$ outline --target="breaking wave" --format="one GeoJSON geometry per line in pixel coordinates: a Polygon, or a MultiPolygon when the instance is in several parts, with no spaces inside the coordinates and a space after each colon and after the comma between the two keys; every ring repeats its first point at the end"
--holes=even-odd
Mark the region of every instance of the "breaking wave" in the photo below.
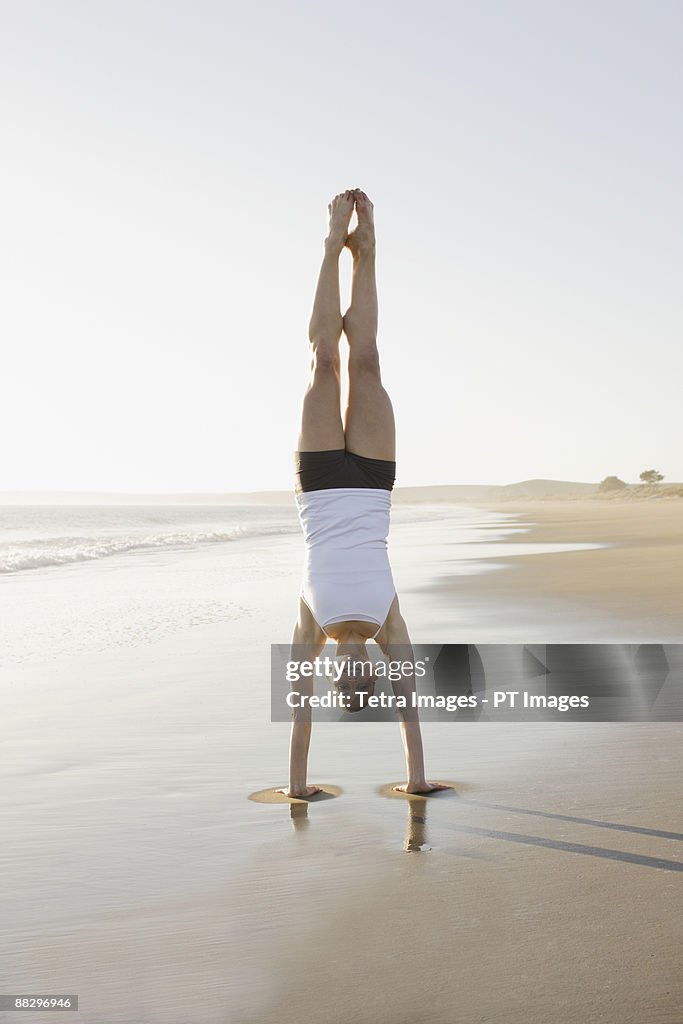
{"type": "Polygon", "coordinates": [[[230,542],[245,538],[286,534],[297,529],[279,525],[246,526],[238,525],[219,531],[188,531],[151,534],[129,534],[89,537],[54,537],[47,539],[38,539],[0,546],[0,574],[16,573],[27,570],[97,560],[124,553],[165,548],[193,548],[204,545],[230,542]]]}

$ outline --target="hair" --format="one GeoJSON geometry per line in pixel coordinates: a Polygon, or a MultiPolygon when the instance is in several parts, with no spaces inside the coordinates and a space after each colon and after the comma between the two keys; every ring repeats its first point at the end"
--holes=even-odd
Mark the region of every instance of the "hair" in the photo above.
{"type": "Polygon", "coordinates": [[[345,710],[352,713],[359,712],[362,708],[359,692],[364,692],[373,695],[376,681],[376,676],[373,663],[367,658],[356,660],[347,655],[345,659],[346,663],[338,679],[334,679],[334,687],[337,693],[346,693],[348,698],[345,710]]]}

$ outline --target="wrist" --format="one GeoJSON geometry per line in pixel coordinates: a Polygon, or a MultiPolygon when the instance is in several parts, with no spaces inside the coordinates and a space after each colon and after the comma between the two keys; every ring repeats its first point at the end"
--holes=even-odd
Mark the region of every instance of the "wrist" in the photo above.
{"type": "Polygon", "coordinates": [[[421,786],[426,784],[426,779],[424,775],[419,776],[411,775],[408,779],[408,785],[413,786],[421,786]]]}

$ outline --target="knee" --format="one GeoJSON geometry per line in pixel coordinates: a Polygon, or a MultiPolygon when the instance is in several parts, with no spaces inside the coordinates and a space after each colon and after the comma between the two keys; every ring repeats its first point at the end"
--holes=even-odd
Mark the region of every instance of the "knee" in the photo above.
{"type": "Polygon", "coordinates": [[[376,345],[371,345],[363,346],[362,350],[354,352],[352,348],[349,358],[349,372],[355,374],[362,374],[368,377],[375,377],[379,382],[380,376],[380,364],[378,351],[376,345]]]}
{"type": "Polygon", "coordinates": [[[313,344],[312,371],[315,375],[325,375],[332,374],[339,375],[340,366],[339,353],[337,348],[318,344],[313,344]]]}
{"type": "Polygon", "coordinates": [[[351,306],[342,318],[342,328],[347,337],[351,342],[356,340],[374,344],[376,341],[376,330],[369,321],[367,316],[359,315],[351,306]]]}

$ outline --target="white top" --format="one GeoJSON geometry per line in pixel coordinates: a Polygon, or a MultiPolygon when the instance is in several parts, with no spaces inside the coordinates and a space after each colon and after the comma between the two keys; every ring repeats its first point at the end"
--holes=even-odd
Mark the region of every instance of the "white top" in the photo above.
{"type": "Polygon", "coordinates": [[[391,492],[385,489],[363,488],[334,488],[296,493],[296,500],[306,545],[306,551],[301,595],[321,629],[332,623],[353,620],[369,621],[376,624],[379,630],[384,623],[396,593],[388,557],[387,542],[390,522],[391,492]]]}

